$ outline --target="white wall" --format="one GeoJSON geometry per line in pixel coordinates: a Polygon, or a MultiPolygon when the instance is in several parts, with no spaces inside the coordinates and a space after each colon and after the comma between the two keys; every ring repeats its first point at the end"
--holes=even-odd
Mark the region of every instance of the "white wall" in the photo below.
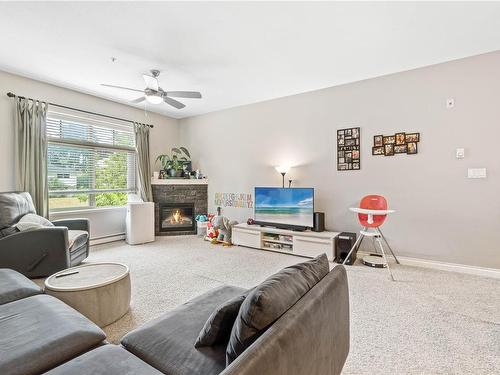
{"type": "MultiPolygon", "coordinates": [[[[391,207],[398,211],[384,224],[384,231],[398,254],[420,258],[495,268],[500,268],[500,157],[498,152],[500,139],[500,52],[498,52],[416,70],[217,112],[201,116],[180,120],[180,140],[190,148],[198,165],[209,178],[209,208],[214,211],[214,192],[253,192],[253,186],[281,185],[281,177],[272,167],[289,162],[294,168],[289,172],[295,186],[310,186],[315,188],[317,210],[326,212],[327,227],[332,230],[355,231],[359,229],[356,217],[347,209],[357,205],[363,194],[376,193],[386,196],[391,207]],[[335,135],[338,128],[361,126],[361,171],[336,172],[335,135]],[[377,134],[392,134],[399,131],[421,132],[418,155],[371,156],[373,136],[377,134]],[[489,178],[473,180],[466,178],[468,167],[487,167],[489,178]],[[465,147],[466,159],[457,160],[454,153],[457,147],[465,147]],[[455,98],[456,108],[446,109],[446,98],[455,98]]],[[[226,208],[224,214],[241,221],[252,216],[252,209],[226,208]]]]}
{"type": "MultiPolygon", "coordinates": [[[[155,125],[150,134],[150,147],[151,163],[154,164],[154,160],[158,154],[168,152],[172,146],[177,145],[178,133],[178,127],[177,120],[149,112],[147,114],[142,110],[74,91],[0,71],[0,191],[15,190],[13,107],[13,100],[5,95],[9,91],[21,96],[25,96],[59,104],[155,125]]],[[[80,212],[73,214],[63,213],[51,216],[52,218],[87,217],[91,220],[91,237],[95,238],[123,233],[125,229],[125,207],[118,208],[80,212]]]]}

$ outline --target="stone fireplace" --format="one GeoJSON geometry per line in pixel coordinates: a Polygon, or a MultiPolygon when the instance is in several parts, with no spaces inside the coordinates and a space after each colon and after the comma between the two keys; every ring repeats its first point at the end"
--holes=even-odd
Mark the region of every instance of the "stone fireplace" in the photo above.
{"type": "Polygon", "coordinates": [[[195,230],[195,226],[194,203],[163,203],[159,205],[159,232],[166,232],[191,231],[195,230]]]}
{"type": "Polygon", "coordinates": [[[165,180],[152,180],[153,199],[155,206],[155,234],[159,236],[164,235],[181,235],[196,234],[196,225],[195,216],[202,214],[207,214],[208,208],[208,193],[207,188],[208,183],[207,179],[201,180],[165,179],[165,180]]]}

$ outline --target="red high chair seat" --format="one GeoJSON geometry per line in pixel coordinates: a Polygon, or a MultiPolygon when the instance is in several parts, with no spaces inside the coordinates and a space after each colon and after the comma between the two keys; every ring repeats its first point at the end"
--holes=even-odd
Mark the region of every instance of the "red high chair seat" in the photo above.
{"type": "MultiPolygon", "coordinates": [[[[383,196],[377,195],[368,195],[363,197],[360,203],[359,207],[363,209],[376,210],[387,210],[388,206],[387,201],[383,196]]],[[[371,223],[367,214],[358,213],[358,217],[360,224],[364,227],[376,228],[382,225],[386,219],[387,215],[372,215],[373,219],[371,223]]]]}

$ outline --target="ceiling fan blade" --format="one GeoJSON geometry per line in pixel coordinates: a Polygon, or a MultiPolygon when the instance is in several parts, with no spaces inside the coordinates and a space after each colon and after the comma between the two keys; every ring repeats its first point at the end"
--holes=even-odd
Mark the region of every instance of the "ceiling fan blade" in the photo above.
{"type": "Polygon", "coordinates": [[[135,104],[143,102],[145,99],[144,95],[143,97],[140,97],[134,100],[130,101],[130,103],[135,103],[135,104]]]}
{"type": "Polygon", "coordinates": [[[185,107],[185,105],[184,104],[166,96],[163,96],[163,98],[164,102],[178,109],[181,109],[185,107]]]}
{"type": "Polygon", "coordinates": [[[143,75],[144,80],[146,84],[147,88],[154,90],[154,91],[158,91],[159,87],[157,78],[151,76],[145,75],[143,75]]]}
{"type": "Polygon", "coordinates": [[[120,86],[105,84],[101,84],[101,86],[105,86],[106,87],[122,89],[132,91],[139,92],[143,93],[145,91],[143,90],[142,90],[130,88],[120,86]]]}
{"type": "Polygon", "coordinates": [[[200,92],[188,91],[169,91],[165,93],[167,94],[166,95],[170,97],[189,98],[202,98],[202,96],[200,92]]]}

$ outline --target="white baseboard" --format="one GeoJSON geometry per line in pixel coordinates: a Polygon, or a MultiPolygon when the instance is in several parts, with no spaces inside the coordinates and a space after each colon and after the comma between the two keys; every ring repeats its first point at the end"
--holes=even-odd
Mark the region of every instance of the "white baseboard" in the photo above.
{"type": "Polygon", "coordinates": [[[125,238],[125,233],[118,233],[120,234],[115,234],[107,236],[104,236],[96,238],[92,238],[90,241],[90,246],[117,241],[126,239],[125,238]]]}
{"type": "MultiPolygon", "coordinates": [[[[402,256],[396,255],[400,263],[404,265],[428,268],[461,273],[500,279],[500,269],[497,269],[482,267],[444,262],[402,256]]],[[[358,256],[368,255],[370,253],[363,251],[358,251],[358,256]]]]}

